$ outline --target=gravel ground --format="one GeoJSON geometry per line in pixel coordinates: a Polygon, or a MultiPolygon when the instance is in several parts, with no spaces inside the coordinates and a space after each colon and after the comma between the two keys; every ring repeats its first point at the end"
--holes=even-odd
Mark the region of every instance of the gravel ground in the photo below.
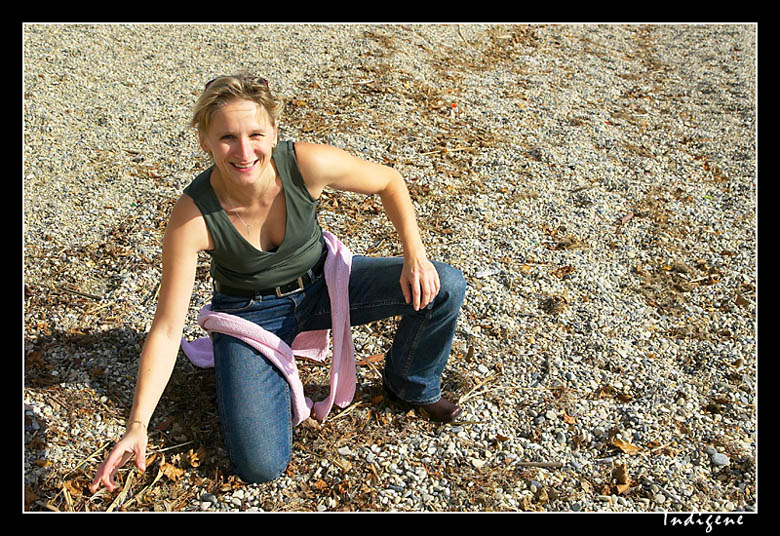
{"type": "MultiPolygon", "coordinates": [[[[341,511],[757,512],[756,269],[756,25],[350,25],[26,25],[24,29],[24,489],[26,510],[341,511]],[[287,473],[275,482],[248,486],[229,473],[217,422],[213,371],[196,369],[180,354],[169,386],[151,423],[148,471],[139,474],[130,464],[120,472],[121,492],[90,494],[86,486],[123,426],[132,397],[138,354],[153,315],[160,272],[160,244],[168,213],[184,186],[208,164],[187,124],[191,107],[205,80],[242,69],[264,75],[287,103],[281,138],[329,143],[399,169],[408,181],[430,256],[461,268],[470,284],[443,387],[465,407],[460,422],[439,426],[383,400],[375,366],[360,364],[356,402],[321,424],[308,420],[295,430],[295,455],[287,473]]],[[[358,254],[397,255],[400,247],[377,199],[328,192],[321,204],[320,221],[358,254]]],[[[394,320],[353,329],[358,358],[376,356],[389,346],[394,320]]],[[[208,258],[203,254],[185,336],[202,336],[195,314],[209,298],[208,258]]],[[[303,385],[314,398],[326,393],[328,368],[301,361],[303,385]]]]}

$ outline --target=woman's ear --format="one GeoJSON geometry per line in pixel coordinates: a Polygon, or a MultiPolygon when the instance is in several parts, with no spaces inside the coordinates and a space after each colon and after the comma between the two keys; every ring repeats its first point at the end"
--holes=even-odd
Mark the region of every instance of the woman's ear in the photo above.
{"type": "Polygon", "coordinates": [[[199,143],[203,151],[209,154],[211,152],[208,146],[208,144],[204,134],[200,131],[198,131],[198,133],[199,143]]]}

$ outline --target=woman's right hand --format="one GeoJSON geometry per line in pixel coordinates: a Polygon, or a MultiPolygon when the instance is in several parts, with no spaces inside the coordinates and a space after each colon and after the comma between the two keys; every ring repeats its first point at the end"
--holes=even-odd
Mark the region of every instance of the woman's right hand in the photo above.
{"type": "Polygon", "coordinates": [[[118,486],[114,480],[117,471],[135,454],[135,464],[141,472],[145,471],[145,455],[148,438],[146,431],[142,423],[136,421],[130,425],[123,436],[116,444],[109,455],[100,465],[89,489],[93,494],[97,491],[101,483],[112,493],[118,486]]]}

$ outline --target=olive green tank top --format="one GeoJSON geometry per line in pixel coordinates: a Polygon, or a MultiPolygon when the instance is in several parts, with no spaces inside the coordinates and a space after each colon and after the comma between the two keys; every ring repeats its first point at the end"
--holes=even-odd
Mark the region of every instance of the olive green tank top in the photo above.
{"type": "Polygon", "coordinates": [[[205,251],[211,256],[210,274],[213,279],[223,285],[240,289],[253,290],[266,289],[289,283],[316,264],[324,250],[322,232],[316,217],[317,202],[309,194],[299,170],[292,141],[280,141],[274,149],[272,157],[281,178],[285,198],[287,218],[283,242],[273,251],[259,251],[239,233],[220,204],[210,182],[210,177],[213,166],[200,174],[184,189],[184,193],[191,197],[203,215],[214,244],[214,249],[205,251]]]}

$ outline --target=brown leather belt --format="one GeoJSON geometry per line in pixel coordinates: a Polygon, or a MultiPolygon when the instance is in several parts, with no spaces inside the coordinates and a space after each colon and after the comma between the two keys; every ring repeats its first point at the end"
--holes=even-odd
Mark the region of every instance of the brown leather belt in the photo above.
{"type": "Polygon", "coordinates": [[[327,256],[327,249],[314,266],[295,280],[289,283],[275,287],[257,290],[249,289],[240,289],[222,284],[214,280],[214,289],[219,293],[237,297],[248,297],[252,298],[272,296],[279,297],[287,296],[302,291],[308,285],[321,275],[324,267],[325,260],[327,256]]]}

